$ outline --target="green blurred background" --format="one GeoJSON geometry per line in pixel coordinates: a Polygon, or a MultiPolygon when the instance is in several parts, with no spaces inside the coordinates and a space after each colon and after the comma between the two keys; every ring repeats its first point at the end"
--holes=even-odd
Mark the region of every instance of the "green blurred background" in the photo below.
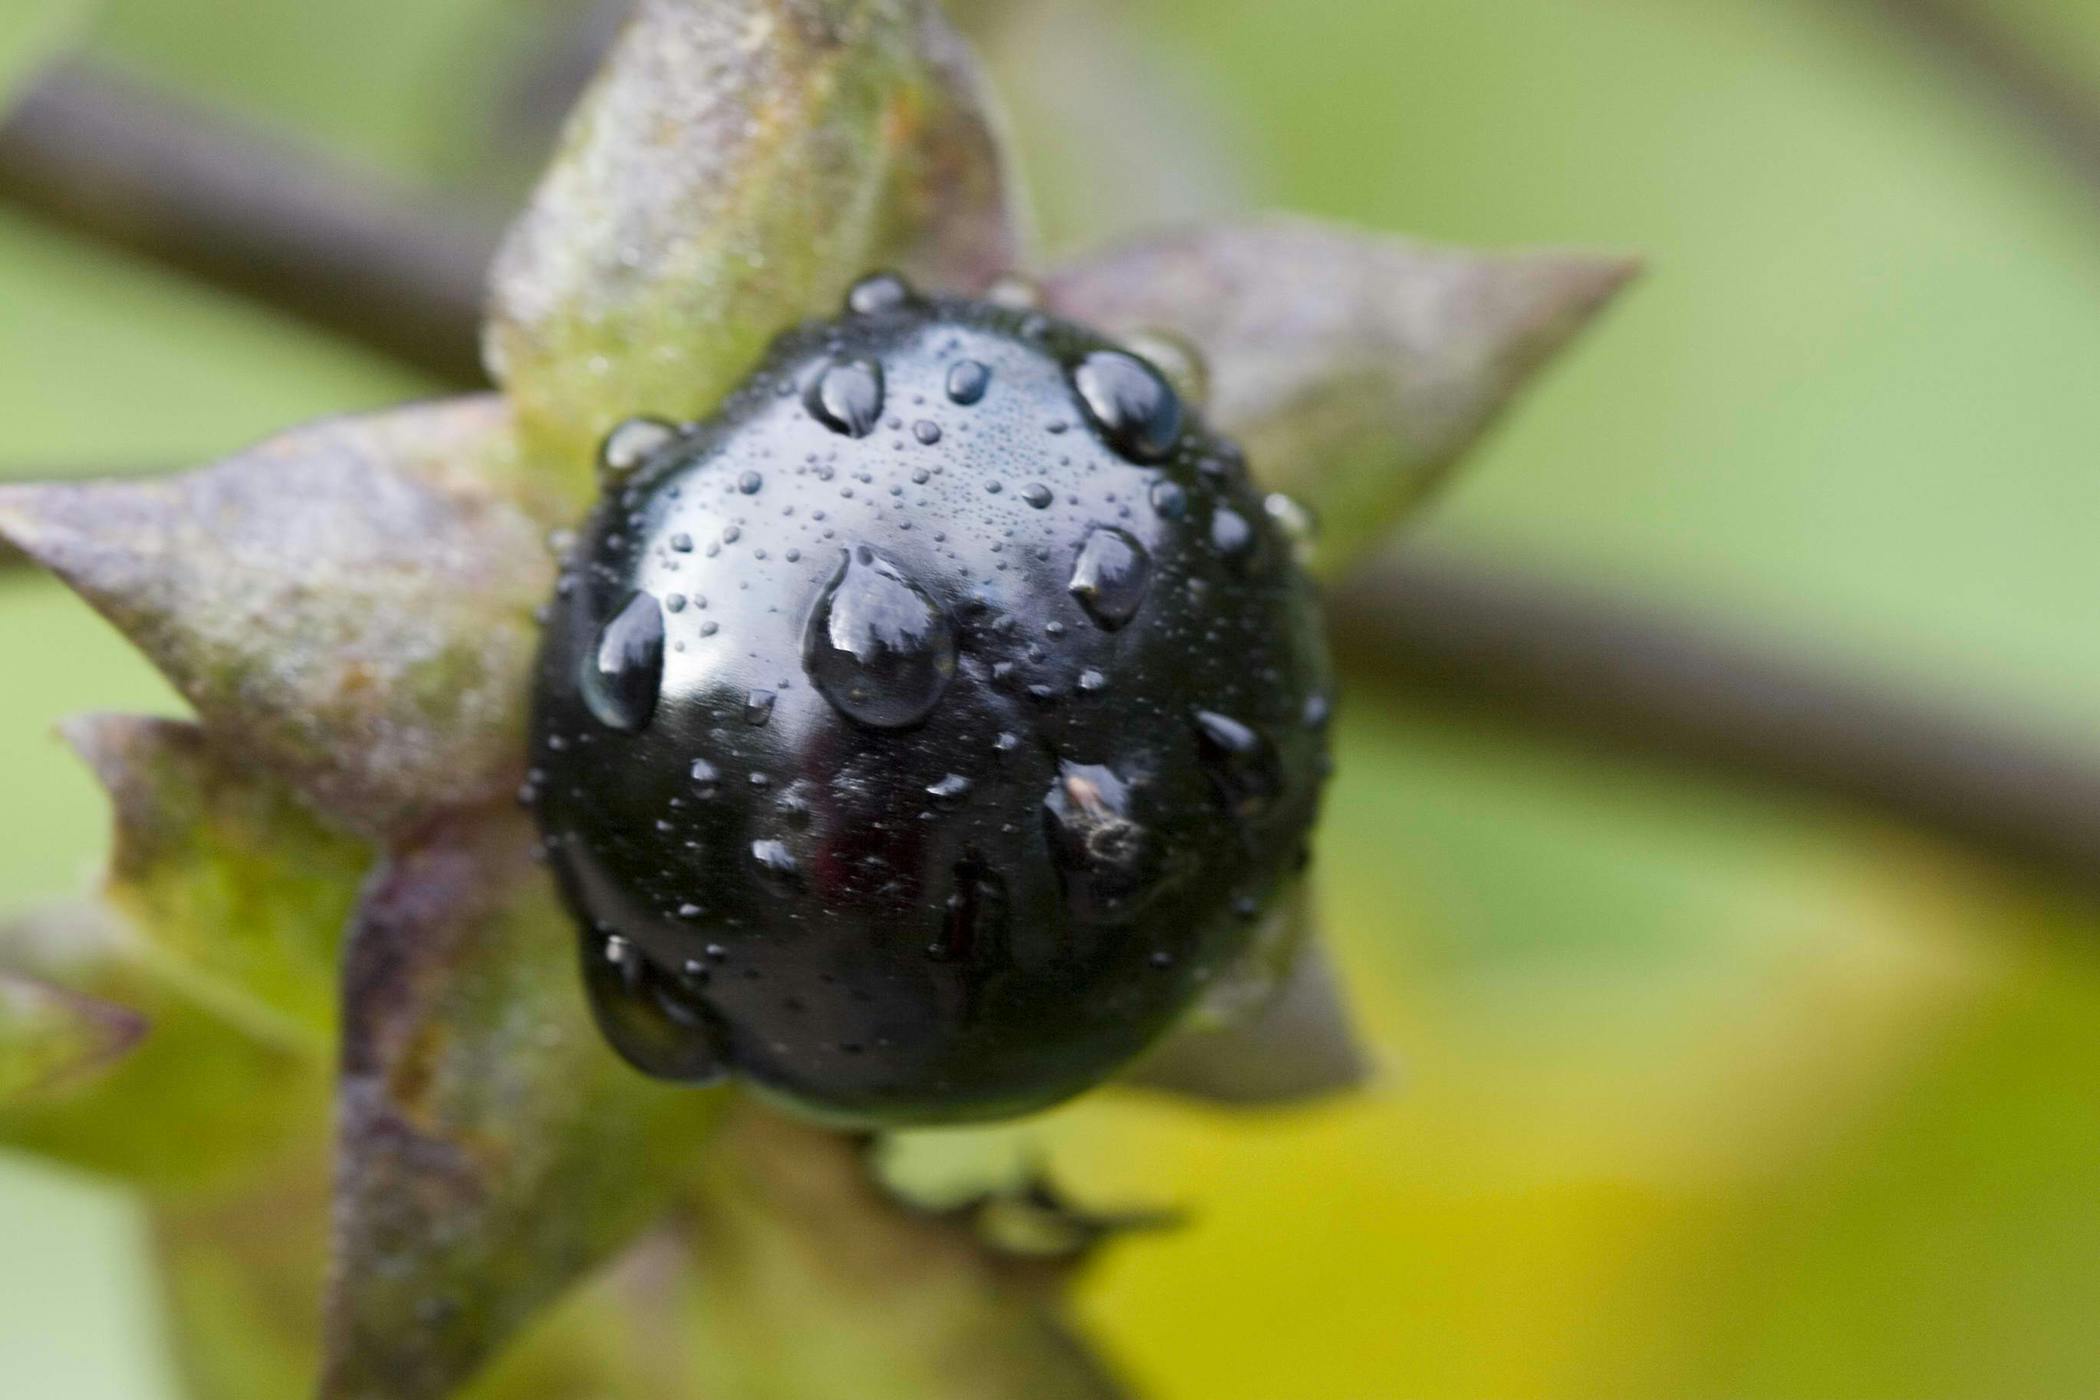
{"type": "MultiPolygon", "coordinates": [[[[1012,1132],[1092,1199],[1185,1206],[1190,1228],[1116,1249],[1084,1290],[1084,1314],[1115,1359],[1162,1400],[1377,1400],[1398,1396],[2091,1396],[2100,1387],[2100,915],[1967,854],[1851,811],[1579,747],[1362,688],[1351,693],[1318,871],[1335,940],[1385,1068],[1375,1093],[1319,1109],[1247,1119],[1104,1095],[1012,1132]]],[[[1053,249],[1158,218],[1269,204],[1465,243],[1577,243],[1645,253],[1652,271],[1417,528],[1431,539],[1672,604],[2100,756],[2100,192],[1882,0],[1049,0],[990,27],[1053,249]],[[1159,169],[1116,132],[1136,119],[1188,143],[1159,169]]],[[[268,312],[50,231],[0,205],[0,477],[201,462],[291,421],[428,392],[414,375],[268,312]]],[[[0,0],[0,76],[62,39],[364,159],[500,199],[529,171],[539,133],[513,107],[573,6],[550,0],[117,0],[70,19],[37,0],[0,0]]],[[[115,1194],[0,1157],[0,1394],[119,1400],[172,1397],[135,1218],[115,1194]]],[[[0,601],[0,902],[63,894],[89,879],[104,839],[101,798],[49,735],[53,719],[80,708],[174,710],[178,702],[105,628],[48,582],[10,573],[0,601]]],[[[1971,1],[2100,104],[2100,7],[2083,0],[1971,1]]]]}

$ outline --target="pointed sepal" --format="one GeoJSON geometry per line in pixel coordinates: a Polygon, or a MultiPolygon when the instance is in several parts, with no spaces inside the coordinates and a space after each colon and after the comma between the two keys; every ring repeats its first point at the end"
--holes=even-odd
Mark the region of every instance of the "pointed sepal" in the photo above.
{"type": "Polygon", "coordinates": [[[574,928],[559,908],[524,817],[506,808],[449,818],[392,855],[369,884],[354,923],[344,972],[343,1051],[338,1114],[334,1259],[327,1303],[324,1400],[437,1400],[475,1373],[541,1308],[588,1271],[634,1241],[683,1187],[723,1096],[650,1082],[616,1059],[594,1027],[581,993],[574,928]]]}
{"type": "Polygon", "coordinates": [[[1189,340],[1208,363],[1211,420],[1241,441],[1263,483],[1303,503],[1324,526],[1317,561],[1323,572],[1337,572],[1375,543],[1438,483],[1503,410],[1629,280],[1636,267],[1624,259],[1566,252],[1491,254],[1441,248],[1296,218],[1272,217],[1142,240],[1059,269],[1045,283],[1052,309],[1120,333],[1159,328],[1189,340]]]}
{"type": "Polygon", "coordinates": [[[537,635],[531,613],[551,589],[553,566],[534,518],[512,500],[510,414],[495,398],[474,398],[324,422],[295,430],[216,466],[173,478],[0,488],[0,535],[67,582],[143,650],[191,702],[215,743],[281,775],[311,806],[347,830],[377,836],[414,825],[432,807],[486,799],[516,786],[521,764],[525,678],[537,635]]]}

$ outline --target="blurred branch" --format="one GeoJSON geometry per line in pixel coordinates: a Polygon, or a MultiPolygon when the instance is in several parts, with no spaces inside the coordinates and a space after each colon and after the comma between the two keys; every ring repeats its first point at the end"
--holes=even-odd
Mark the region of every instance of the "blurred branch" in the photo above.
{"type": "Polygon", "coordinates": [[[1922,42],[1949,69],[2026,126],[2084,183],[2100,194],[2100,106],[2090,86],[2054,64],[2011,25],[1976,0],[1872,0],[1884,18],[1922,42]]]}
{"type": "MultiPolygon", "coordinates": [[[[2080,884],[2100,884],[2100,757],[2060,752],[1978,715],[1944,713],[1807,661],[1778,646],[1734,638],[1710,620],[1654,612],[1444,555],[1414,554],[1367,572],[1334,601],[1338,642],[1347,660],[1414,695],[1472,710],[1490,705],[1537,727],[1856,803],[2080,884]]],[[[460,382],[479,382],[474,345],[482,261],[496,234],[423,196],[381,186],[248,131],[76,68],[49,77],[0,132],[0,195],[214,282],[298,311],[316,324],[460,382]]],[[[1899,9],[1940,12],[1944,0],[1881,0],[1899,9]]]]}
{"type": "Polygon", "coordinates": [[[0,130],[0,198],[76,232],[104,240],[343,334],[449,381],[480,382],[477,334],[481,274],[493,249],[494,222],[467,220],[429,194],[401,188],[370,172],[91,67],[65,64],[25,93],[0,130]]]}
{"type": "Polygon", "coordinates": [[[1339,650],[1352,666],[1412,695],[1473,710],[1484,706],[1542,728],[1622,750],[1684,761],[1764,783],[1817,793],[1875,809],[2055,878],[2087,886],[2100,882],[2100,762],[1993,724],[1986,716],[1933,707],[1807,660],[1782,644],[1756,642],[1702,618],[1671,613],[1443,554],[1412,553],[1366,569],[1334,599],[1331,613],[1339,650]]]}

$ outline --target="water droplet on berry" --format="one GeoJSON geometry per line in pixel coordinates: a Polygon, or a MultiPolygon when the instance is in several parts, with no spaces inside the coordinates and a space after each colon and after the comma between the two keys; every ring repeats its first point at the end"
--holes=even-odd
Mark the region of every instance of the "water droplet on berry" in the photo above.
{"type": "Polygon", "coordinates": [[[1282,780],[1278,756],[1269,741],[1257,731],[1225,715],[1210,711],[1198,711],[1195,716],[1201,758],[1222,800],[1237,815],[1246,819],[1258,815],[1275,801],[1281,790],[1282,780]]]}
{"type": "Polygon", "coordinates": [[[918,723],[932,711],[956,673],[957,649],[952,623],[930,597],[890,561],[864,547],[848,551],[811,612],[804,632],[804,668],[818,691],[846,717],[876,728],[899,728],[918,723]]]}
{"type": "Polygon", "coordinates": [[[1120,351],[1097,351],[1087,356],[1073,371],[1072,382],[1088,415],[1110,445],[1127,458],[1140,462],[1157,462],[1169,457],[1180,439],[1183,412],[1179,398],[1155,368],[1131,355],[1120,351]]]}
{"type": "Polygon", "coordinates": [[[764,482],[763,476],[755,470],[744,470],[737,479],[738,490],[744,495],[755,495],[762,489],[764,482]]]}
{"type": "Polygon", "coordinates": [[[1024,487],[1021,492],[1022,499],[1031,507],[1040,510],[1048,507],[1054,499],[1054,493],[1045,483],[1033,482],[1024,487]]]}
{"type": "Polygon", "coordinates": [[[991,371],[983,364],[973,360],[962,360],[952,366],[946,378],[946,392],[951,401],[962,406],[975,405],[984,398],[991,380],[991,371]]]}
{"type": "Polygon", "coordinates": [[[1067,587],[1093,621],[1104,630],[1113,631],[1127,624],[1141,606],[1150,584],[1151,560],[1142,545],[1128,533],[1113,527],[1098,527],[1090,533],[1079,553],[1067,587]]]}
{"type": "Polygon", "coordinates": [[[856,438],[868,436],[878,424],[884,406],[884,384],[880,366],[870,361],[856,360],[833,363],[825,368],[812,384],[807,397],[807,406],[810,412],[834,431],[856,438]]]}
{"type": "Polygon", "coordinates": [[[776,693],[770,689],[754,688],[747,693],[744,705],[743,716],[746,723],[754,727],[762,727],[768,724],[772,716],[776,701],[776,693]]]}
{"type": "Polygon", "coordinates": [[[1135,916],[1168,882],[1169,870],[1164,851],[1152,832],[1132,816],[1132,788],[1108,767],[1064,761],[1043,803],[1045,829],[1067,903],[1080,920],[1099,923],[1120,922],[1135,916]]]}
{"type": "Polygon", "coordinates": [[[692,1084],[714,1083],[726,1077],[727,1068],[718,1031],[704,1006],[621,939],[597,939],[586,935],[583,956],[585,980],[594,1015],[609,1042],[635,1067],[655,1077],[692,1084]]]}
{"type": "Polygon", "coordinates": [[[1157,368],[1186,402],[1200,406],[1207,401],[1209,390],[1208,367],[1200,351],[1189,340],[1174,332],[1159,328],[1147,328],[1131,334],[1125,342],[1130,350],[1157,368]]]}
{"type": "Polygon", "coordinates": [[[1211,542],[1216,551],[1230,563],[1242,564],[1249,558],[1254,542],[1254,531],[1246,519],[1237,512],[1227,507],[1220,506],[1213,513],[1211,524],[1211,542]]]}
{"type": "Polygon", "coordinates": [[[615,730],[632,733],[646,727],[654,712],[660,690],[665,634],[662,612],[657,599],[647,592],[636,592],[600,630],[594,647],[584,656],[579,685],[587,707],[599,722],[615,730]]]}
{"type": "Polygon", "coordinates": [[[863,278],[850,289],[846,299],[846,306],[850,312],[860,315],[874,315],[898,309],[910,303],[913,298],[912,287],[901,277],[891,272],[879,272],[863,278]]]}
{"type": "Polygon", "coordinates": [[[623,421],[610,430],[601,443],[598,459],[600,470],[607,478],[618,479],[629,475],[650,457],[677,440],[679,435],[676,426],[663,420],[649,417],[635,417],[623,421]]]}
{"type": "Polygon", "coordinates": [[[968,777],[950,772],[926,788],[927,794],[940,804],[951,805],[961,801],[970,791],[973,785],[968,777]]]}

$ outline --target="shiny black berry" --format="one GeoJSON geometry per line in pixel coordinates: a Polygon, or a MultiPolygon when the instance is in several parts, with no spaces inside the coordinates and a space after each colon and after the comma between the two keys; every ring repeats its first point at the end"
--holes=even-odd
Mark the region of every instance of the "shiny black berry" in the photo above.
{"type": "Polygon", "coordinates": [[[884,276],[856,287],[843,319],[790,331],[712,419],[682,429],[638,419],[607,441],[606,495],[566,561],[537,672],[529,790],[554,872],[583,932],[584,976],[605,1034],[641,1070],[695,1083],[731,1075],[788,1104],[844,1121],[887,1124],[994,1117],[1042,1106],[1097,1083],[1149,1044],[1215,972],[1246,949],[1257,915],[1295,874],[1324,774],[1330,678],[1313,591],[1229,443],[1212,436],[1154,366],[1086,330],[1022,308],[921,296],[884,276]]]}

